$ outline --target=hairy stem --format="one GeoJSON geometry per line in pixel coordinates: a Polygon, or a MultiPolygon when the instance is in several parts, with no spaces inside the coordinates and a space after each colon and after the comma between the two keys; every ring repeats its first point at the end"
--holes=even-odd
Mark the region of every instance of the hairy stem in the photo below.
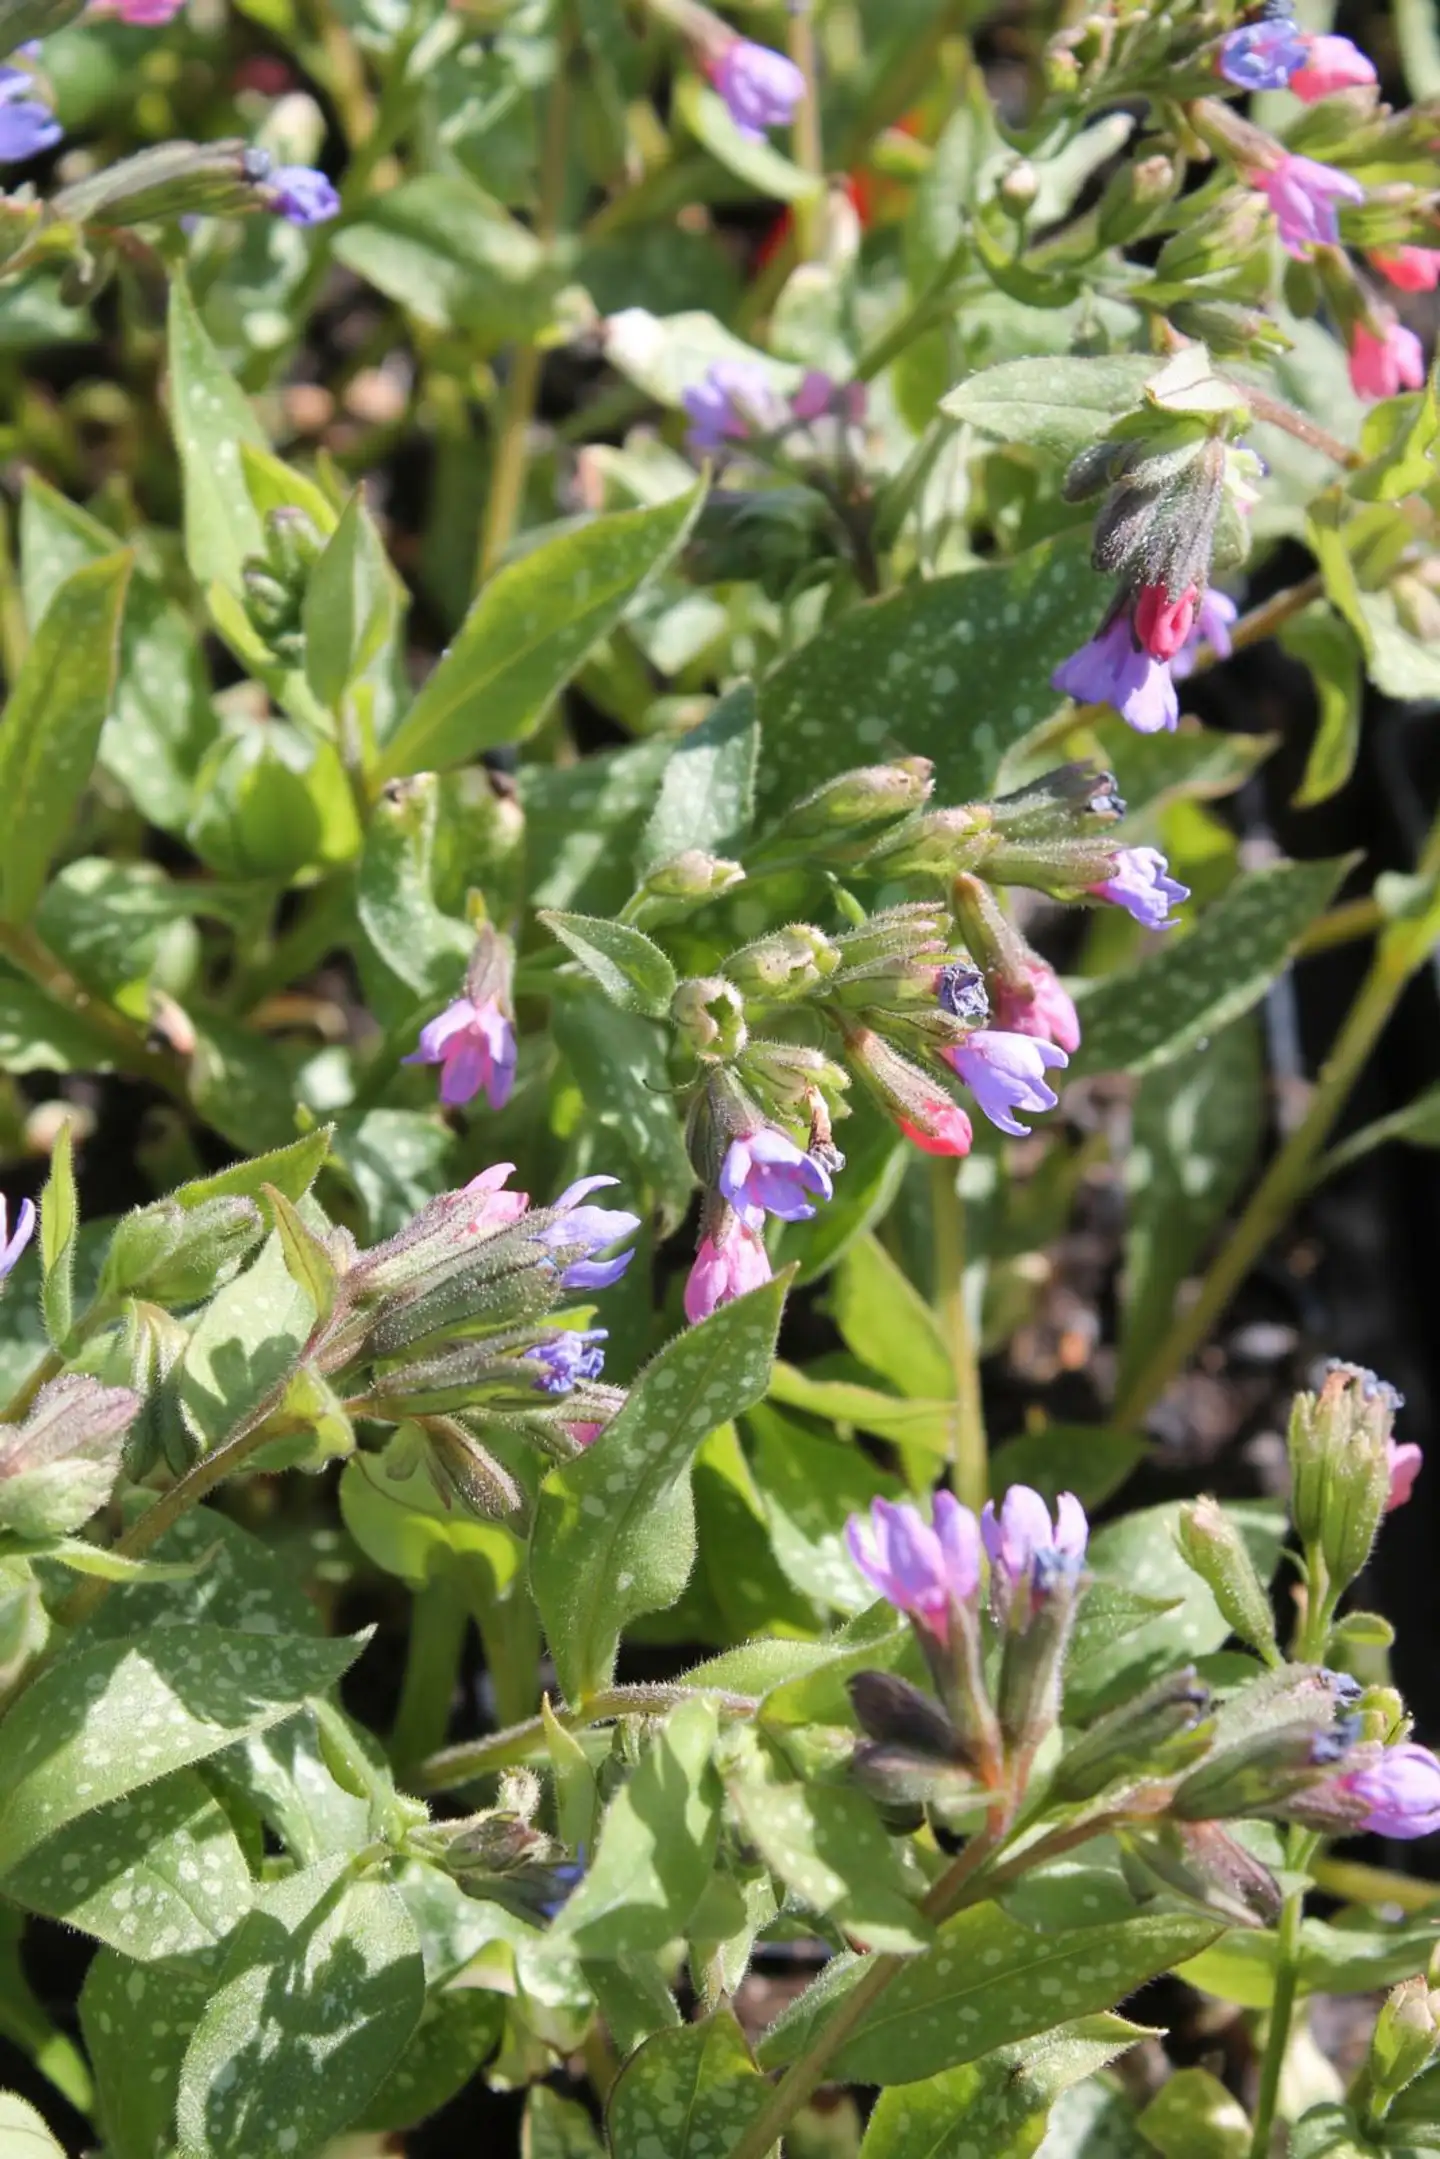
{"type": "MultiPolygon", "coordinates": [[[[409,1782],[418,1792],[427,1793],[454,1789],[502,1769],[518,1766],[544,1753],[545,1737],[543,1719],[537,1715],[498,1732],[442,1750],[421,1763],[409,1782]]],[[[677,1683],[619,1685],[596,1693],[582,1708],[560,1708],[552,1713],[566,1730],[577,1731],[627,1715],[658,1715],[702,1693],[715,1701],[722,1716],[752,1717],[758,1707],[758,1698],[677,1683]]]]}
{"type": "Polygon", "coordinates": [[[1275,2116],[1279,2085],[1291,2027],[1298,1980],[1298,1958],[1304,1899],[1304,1890],[1296,1889],[1286,1897],[1279,1922],[1274,1991],[1268,2021],[1251,2145],[1251,2159],[1267,2159],[1275,2116]]]}
{"type": "Polygon", "coordinates": [[[951,1422],[950,1479],[957,1498],[977,1512],[989,1495],[988,1451],[979,1368],[979,1351],[967,1296],[964,1203],[959,1193],[957,1167],[951,1159],[938,1158],[932,1166],[932,1207],[936,1310],[950,1356],[954,1386],[951,1422]]]}
{"type": "Polygon", "coordinates": [[[792,147],[795,163],[815,181],[814,191],[794,202],[794,228],[798,259],[803,262],[815,261],[821,253],[825,222],[824,168],[818,83],[818,66],[814,19],[815,0],[802,0],[790,10],[789,55],[805,80],[805,91],[795,110],[792,131],[792,147]]]}

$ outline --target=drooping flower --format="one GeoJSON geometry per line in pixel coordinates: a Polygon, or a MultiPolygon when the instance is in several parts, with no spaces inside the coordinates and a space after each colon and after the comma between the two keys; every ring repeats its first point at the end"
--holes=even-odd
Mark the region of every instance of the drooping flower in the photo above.
{"type": "Polygon", "coordinates": [[[1408,1743],[1386,1748],[1376,1762],[1337,1777],[1335,1784],[1341,1792],[1365,1805],[1368,1812],[1359,1826],[1374,1834],[1397,1839],[1413,1839],[1440,1830],[1440,1762],[1430,1750],[1418,1744],[1408,1743]]]}
{"type": "Polygon", "coordinates": [[[1422,345],[1417,335],[1386,312],[1380,318],[1382,326],[1378,337],[1363,321],[1355,324],[1349,350],[1349,373],[1352,386],[1359,396],[1370,399],[1392,398],[1403,390],[1418,390],[1424,386],[1426,370],[1422,345]]]}
{"type": "Polygon", "coordinates": [[[28,1198],[22,1199],[17,1210],[14,1231],[10,1234],[7,1205],[4,1196],[0,1193],[0,1283],[13,1270],[29,1243],[35,1231],[37,1215],[33,1202],[28,1198]]]}
{"type": "Polygon", "coordinates": [[[1209,645],[1217,660],[1228,659],[1234,649],[1230,631],[1239,614],[1236,602],[1223,592],[1209,587],[1201,599],[1185,645],[1171,663],[1171,673],[1176,680],[1183,680],[1193,672],[1196,652],[1201,643],[1209,645]]]}
{"type": "Polygon", "coordinates": [[[603,1371],[604,1351],[601,1346],[608,1338],[608,1331],[603,1329],[564,1330],[543,1338],[524,1352],[525,1360],[535,1362],[541,1369],[534,1383],[537,1389],[548,1394],[566,1394],[580,1381],[598,1379],[603,1371]]]}
{"type": "Polygon", "coordinates": [[[1118,849],[1114,873],[1108,880],[1088,888],[1093,896],[1123,907],[1144,927],[1154,930],[1170,927],[1169,908],[1189,897],[1189,889],[1168,876],[1168,861],[1160,850],[1150,847],[1118,849]]]}
{"type": "Polygon", "coordinates": [[[792,414],[797,421],[807,423],[829,416],[837,416],[857,425],[863,422],[867,407],[867,388],[863,382],[855,381],[840,385],[826,371],[807,370],[790,402],[792,414]]]}
{"type": "Polygon", "coordinates": [[[813,1218],[816,1199],[827,1201],[834,1195],[829,1172],[785,1133],[774,1126],[762,1126],[756,1131],[735,1136],[728,1148],[717,1179],[719,1190],[750,1230],[762,1231],[767,1213],[787,1222],[813,1218]]]}
{"type": "Polygon", "coordinates": [[[167,26],[183,9],[186,0],[91,0],[88,12],[91,16],[112,16],[130,28],[161,28],[167,26]]]}
{"type": "Polygon", "coordinates": [[[1409,292],[1434,291],[1440,284],[1440,249],[1414,245],[1401,245],[1387,252],[1371,252],[1369,261],[1395,288],[1409,292]]]}
{"type": "Polygon", "coordinates": [[[946,1046],[941,1053],[973,1093],[983,1113],[998,1129],[1015,1136],[1028,1136],[1031,1128],[1019,1122],[1014,1113],[1017,1109],[1036,1112],[1052,1109],[1059,1099],[1043,1078],[1046,1070],[1068,1065],[1066,1052],[1054,1044],[1028,1035],[994,1030],[976,1030],[963,1044],[946,1046]]]}
{"type": "Polygon", "coordinates": [[[1217,65],[1222,78],[1238,87],[1251,92],[1283,89],[1306,58],[1306,39],[1290,18],[1278,17],[1238,27],[1226,35],[1220,43],[1217,65]]]}
{"type": "Polygon", "coordinates": [[[539,1230],[539,1240],[549,1251],[569,1254],[559,1277],[564,1289],[605,1289],[622,1276],[634,1255],[631,1249],[604,1259],[596,1257],[632,1236],[640,1226],[640,1217],[626,1210],[613,1210],[582,1204],[589,1192],[617,1185],[619,1180],[606,1174],[582,1178],[567,1188],[553,1204],[553,1218],[539,1230]]]}
{"type": "Polygon", "coordinates": [[[992,998],[993,1015],[999,1030],[1033,1037],[1053,1043],[1069,1055],[1077,1049],[1082,1035],[1076,1007],[1052,968],[1036,956],[1024,968],[1028,990],[1003,977],[996,984],[992,998]]]}
{"type": "Polygon", "coordinates": [[[1422,1448],[1414,1442],[1398,1443],[1391,1437],[1386,1443],[1389,1472],[1389,1486],[1385,1509],[1389,1513],[1406,1504],[1410,1499],[1423,1462],[1422,1448]]]}
{"type": "Polygon", "coordinates": [[[1248,176],[1251,185],[1266,196],[1276,220],[1282,246],[1296,259],[1307,259],[1316,245],[1335,246],[1339,241],[1337,203],[1362,203],[1366,197],[1363,185],[1349,174],[1303,156],[1283,153],[1270,168],[1253,170],[1248,176]]]}
{"type": "Polygon", "coordinates": [[[1346,36],[1326,35],[1307,35],[1303,40],[1305,50],[1302,63],[1290,76],[1288,86],[1293,94],[1304,102],[1312,103],[1349,88],[1373,86],[1378,80],[1374,64],[1346,36]]]}
{"type": "Polygon", "coordinates": [[[1168,665],[1137,646],[1126,613],[1116,612],[1099,633],[1061,663],[1052,676],[1052,686],[1082,703],[1111,704],[1134,730],[1147,734],[1176,728],[1180,708],[1168,665]]]}
{"type": "Polygon", "coordinates": [[[266,184],[266,196],[271,207],[293,225],[306,227],[329,221],[338,215],[341,207],[339,194],[329,179],[316,169],[303,166],[283,166],[275,169],[266,184]]]}
{"type": "Polygon", "coordinates": [[[483,1089],[492,1110],[502,1110],[511,1095],[516,1070],[517,1046],[513,1024],[492,995],[477,1006],[469,997],[458,998],[422,1029],[417,1050],[401,1060],[407,1064],[440,1064],[440,1101],[449,1106],[461,1106],[483,1089]]]}
{"type": "Polygon", "coordinates": [[[1144,650],[1155,660],[1170,662],[1186,643],[1195,619],[1200,594],[1193,584],[1177,599],[1172,599],[1165,585],[1153,584],[1142,588],[1136,599],[1133,616],[1135,634],[1144,650]]]}
{"type": "Polygon", "coordinates": [[[60,141],[63,131],[51,110],[37,96],[35,78],[25,70],[7,65],[0,67],[0,165],[23,163],[51,148],[60,141]]]}
{"type": "Polygon", "coordinates": [[[707,1234],[701,1241],[683,1293],[686,1318],[695,1325],[716,1310],[770,1280],[773,1274],[762,1238],[733,1214],[716,1234],[707,1234]]]}
{"type": "Polygon", "coordinates": [[[596,1421],[575,1421],[565,1424],[565,1430],[578,1448],[583,1451],[591,1446],[605,1428],[603,1423],[596,1421]]]}
{"type": "Polygon", "coordinates": [[[937,1094],[932,1100],[922,1105],[924,1122],[902,1116],[897,1119],[901,1132],[923,1152],[940,1157],[962,1157],[968,1154],[973,1142],[973,1128],[967,1114],[946,1096],[937,1094]]]}
{"type": "Polygon", "coordinates": [[[503,1190],[516,1165],[512,1163],[500,1163],[491,1166],[469,1181],[463,1189],[465,1195],[474,1195],[471,1216],[464,1226],[471,1235],[490,1235],[516,1221],[527,1212],[530,1204],[528,1194],[503,1190]]]}
{"type": "Polygon", "coordinates": [[[709,64],[710,77],[738,130],[749,140],[760,141],[770,127],[788,124],[805,94],[805,77],[789,58],[753,41],[738,36],[728,39],[709,64]]]}
{"type": "Polygon", "coordinates": [[[913,1506],[875,1499],[869,1517],[852,1515],[846,1525],[846,1540],[852,1559],[864,1578],[884,1599],[942,1641],[947,1637],[952,1604],[966,1605],[978,1592],[981,1567],[981,1531],[974,1515],[943,1490],[934,1497],[933,1524],[927,1524],[913,1506]]]}
{"type": "Polygon", "coordinates": [[[1059,1559],[1079,1567],[1088,1546],[1088,1523],[1083,1507],[1074,1495],[1065,1491],[1057,1497],[1053,1525],[1049,1507],[1037,1491],[1022,1485],[1011,1485],[1005,1493],[998,1513],[993,1502],[987,1502],[981,1517],[981,1534],[992,1572],[992,1591],[1000,1603],[1029,1584],[1038,1563],[1059,1559]]]}
{"type": "Polygon", "coordinates": [[[681,403],[690,421],[686,445],[696,455],[717,453],[727,445],[780,425],[784,417],[783,407],[763,367],[756,363],[743,360],[718,360],[710,366],[701,382],[683,390],[681,403]]]}

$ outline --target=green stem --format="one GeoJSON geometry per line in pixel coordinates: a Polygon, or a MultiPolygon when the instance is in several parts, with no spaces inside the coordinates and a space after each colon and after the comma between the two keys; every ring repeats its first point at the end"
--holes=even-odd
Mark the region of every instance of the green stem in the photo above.
{"type": "Polygon", "coordinates": [[[172,1053],[152,1046],[141,1029],[123,1013],[87,989],[33,931],[16,923],[0,923],[0,955],[105,1041],[116,1070],[149,1080],[183,1104],[189,1101],[183,1063],[172,1053]]]}
{"type": "Polygon", "coordinates": [[[444,1569],[437,1571],[413,1596],[402,1690],[389,1750],[397,1771],[402,1775],[443,1743],[448,1727],[469,1616],[457,1583],[444,1569]]]}
{"type": "Polygon", "coordinates": [[[936,1311],[950,1355],[954,1384],[951,1424],[950,1481],[959,1500],[978,1512],[989,1496],[988,1448],[979,1369],[979,1349],[968,1300],[964,1203],[959,1193],[957,1167],[950,1159],[937,1158],[932,1168],[932,1208],[936,1311]]]}
{"type": "Polygon", "coordinates": [[[1295,1889],[1285,1899],[1279,1925],[1274,1991],[1268,2022],[1251,2146],[1251,2159],[1267,2159],[1280,2082],[1292,2021],[1298,1981],[1298,1959],[1304,1899],[1304,1889],[1295,1889]]]}
{"type": "Polygon", "coordinates": [[[789,54],[805,81],[805,91],[795,110],[792,131],[792,146],[795,163],[814,180],[814,191],[794,202],[794,232],[799,262],[816,261],[822,250],[826,212],[814,8],[817,0],[801,0],[791,8],[789,28],[789,54]]]}
{"type": "MultiPolygon", "coordinates": [[[[502,1731],[443,1750],[421,1763],[410,1784],[419,1792],[430,1793],[457,1788],[502,1769],[521,1765],[545,1752],[545,1732],[542,1718],[536,1715],[502,1731]]],[[[583,1707],[558,1709],[552,1713],[566,1730],[577,1731],[627,1715],[658,1714],[702,1694],[714,1700],[722,1716],[752,1717],[759,1704],[757,1698],[678,1684],[620,1685],[596,1693],[583,1707]]]]}

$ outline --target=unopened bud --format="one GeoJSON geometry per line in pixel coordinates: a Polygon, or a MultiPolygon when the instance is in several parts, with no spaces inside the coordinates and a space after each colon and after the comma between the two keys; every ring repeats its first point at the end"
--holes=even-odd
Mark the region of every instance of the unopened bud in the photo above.
{"type": "Polygon", "coordinates": [[[101,1293],[106,1296],[138,1296],[163,1307],[197,1304],[234,1277],[246,1256],[263,1238],[266,1222],[254,1201],[244,1197],[220,1195],[188,1208],[170,1198],[125,1215],[114,1231],[102,1276],[101,1293]]]}
{"type": "Polygon", "coordinates": [[[1018,221],[1023,221],[1036,200],[1039,190],[1039,179],[1034,167],[1029,161],[1022,158],[1010,165],[1001,178],[997,191],[999,201],[1006,214],[1018,221]]]}
{"type": "Polygon", "coordinates": [[[96,223],[112,227],[129,227],[148,222],[197,215],[224,216],[259,207],[258,187],[271,170],[269,154],[236,139],[207,144],[180,141],[154,146],[115,163],[59,191],[49,205],[53,216],[74,224],[96,223]]]}
{"type": "Polygon", "coordinates": [[[481,1519],[497,1519],[515,1512],[522,1500],[518,1486],[491,1453],[459,1419],[433,1415],[414,1428],[422,1434],[425,1464],[436,1492],[447,1507],[457,1503],[465,1511],[481,1519]]]}
{"type": "Polygon", "coordinates": [[[1200,1682],[1192,1666],[1162,1677],[1127,1703],[1120,1704],[1087,1729],[1065,1753],[1051,1782],[1051,1796],[1064,1801],[1081,1801],[1092,1797],[1119,1780],[1174,1776],[1207,1750],[1212,1730],[1206,1721],[1211,1699],[1209,1688],[1200,1682]]]}
{"type": "Polygon", "coordinates": [[[1097,237],[1103,247],[1123,246],[1138,238],[1174,196],[1178,176],[1172,159],[1158,154],[1123,164],[1107,186],[1097,210],[1097,237]]]}
{"type": "Polygon", "coordinates": [[[822,1052],[804,1045],[751,1038],[737,1060],[740,1078],[770,1115],[783,1119],[801,1112],[810,1112],[817,1098],[827,1106],[832,1116],[841,1112],[850,1081],[849,1074],[822,1052]]]}
{"type": "Polygon", "coordinates": [[[890,876],[931,876],[947,882],[962,871],[979,868],[996,844],[994,811],[988,803],[975,804],[925,813],[903,826],[897,834],[880,842],[865,859],[866,873],[890,876]]]}
{"type": "Polygon", "coordinates": [[[1239,1530],[1213,1498],[1205,1497],[1181,1508],[1175,1537],[1185,1561],[1206,1584],[1230,1630],[1271,1663],[1278,1657],[1274,1617],[1270,1602],[1239,1530]]]}
{"type": "Polygon", "coordinates": [[[722,977],[687,978],[678,985],[671,1002],[670,1017],[677,1031],[696,1056],[708,1060],[732,1060],[744,1050],[749,1036],[742,993],[722,977]]]}
{"type": "Polygon", "coordinates": [[[1358,1721],[1342,1719],[1329,1729],[1318,1731],[1306,1723],[1259,1730],[1215,1750],[1211,1758],[1184,1777],[1172,1798],[1171,1812],[1181,1820],[1213,1820],[1263,1812],[1319,1783],[1350,1750],[1358,1736],[1358,1721]]]}
{"type": "Polygon", "coordinates": [[[952,1762],[959,1754],[955,1732],[936,1702],[904,1679],[887,1672],[871,1670],[854,1674],[847,1687],[858,1721],[867,1738],[936,1762],[952,1762]]]}
{"type": "Polygon", "coordinates": [[[1271,1925],[1278,1918],[1283,1902],[1280,1888],[1267,1868],[1216,1822],[1164,1821],[1118,1832],[1123,1872],[1142,1896],[1161,1889],[1180,1896],[1236,1926],[1271,1925]]]}
{"type": "Polygon", "coordinates": [[[1372,2113],[1383,2119],[1393,2098],[1427,2068],[1440,2049],[1440,2024],[1436,2024],[1440,1995],[1432,1991],[1426,1976],[1418,1975],[1403,1981],[1391,1990],[1378,2014],[1364,2075],[1372,2113]]]}
{"type": "Polygon", "coordinates": [[[23,1425],[0,1425],[0,1528],[24,1539],[46,1539],[76,1531],[108,1500],[119,1472],[123,1436],[140,1407],[140,1397],[127,1387],[108,1387],[87,1375],[65,1374],[41,1387],[23,1425]]]}
{"type": "Polygon", "coordinates": [[[621,919],[643,929],[679,920],[743,883],[746,871],[739,862],[711,855],[700,849],[691,849],[654,865],[647,873],[635,896],[627,903],[621,919]]]}
{"type": "Polygon", "coordinates": [[[1013,1602],[1000,1673],[998,1711],[1000,1727],[1008,1745],[1031,1757],[1053,1728],[1058,1718],[1066,1653],[1078,1603],[1088,1582],[1081,1559],[1053,1548],[1036,1551],[1030,1566],[1027,1621],[1018,1628],[1013,1622],[1021,1600],[1013,1602]]]}
{"type": "Polygon", "coordinates": [[[682,557],[683,570],[694,584],[705,585],[755,580],[771,597],[780,597],[811,566],[831,560],[838,552],[838,536],[829,506],[820,494],[802,485],[759,490],[713,489],[703,506],[682,557]]]}
{"type": "Polygon", "coordinates": [[[1048,771],[1022,789],[997,799],[991,807],[995,830],[1008,843],[1090,838],[1124,818],[1125,803],[1118,795],[1113,774],[1087,762],[1076,762],[1048,771]]]}
{"type": "Polygon", "coordinates": [[[1338,1364],[1329,1369],[1319,1394],[1300,1393],[1293,1404],[1288,1440],[1292,1480],[1291,1515],[1303,1546],[1322,1556],[1331,1588],[1338,1593],[1359,1575],[1367,1561],[1388,1500],[1390,1481],[1388,1443],[1401,1399],[1395,1390],[1362,1368],[1338,1364]]]}
{"type": "Polygon", "coordinates": [[[723,964],[726,977],[744,994],[776,1002],[803,997],[822,984],[840,966],[842,953],[823,932],[806,922],[784,926],[729,955],[723,964]]]}
{"type": "Polygon", "coordinates": [[[793,805],[780,820],[772,838],[784,840],[816,838],[858,830],[920,809],[933,791],[933,766],[929,758],[909,757],[886,764],[861,768],[839,775],[793,805]]]}
{"type": "Polygon", "coordinates": [[[845,1038],[847,1054],[867,1085],[908,1138],[926,1152],[944,1156],[961,1157],[969,1153],[973,1137],[969,1118],[939,1081],[911,1063],[870,1027],[846,1028],[845,1038]]]}

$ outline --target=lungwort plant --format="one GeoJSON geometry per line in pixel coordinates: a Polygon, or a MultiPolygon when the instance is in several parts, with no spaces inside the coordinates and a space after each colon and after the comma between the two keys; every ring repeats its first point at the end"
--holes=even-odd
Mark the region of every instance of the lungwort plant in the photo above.
{"type": "Polygon", "coordinates": [[[1419,0],[1365,18],[1388,76],[1308,7],[1027,0],[805,0],[718,17],[698,0],[0,0],[0,380],[7,511],[0,574],[0,1151],[13,1174],[0,1254],[0,2029],[13,2061],[0,2148],[136,2159],[287,2159],[412,2149],[627,2159],[1354,2159],[1440,2147],[1440,1906],[1345,1842],[1440,1829],[1440,1762],[1416,1739],[1356,1582],[1421,1464],[1391,1388],[1307,1343],[1289,1429],[1289,1493],[1220,1502],[1153,1458],[1190,1398],[1172,1391],[1312,1188],[1386,1138],[1435,1139],[1435,1093],[1330,1149],[1355,1081],[1440,928],[1440,821],[1405,875],[1241,845],[1235,804],[1277,737],[1199,725],[1246,694],[1245,649],[1277,637],[1317,709],[1295,806],[1330,801],[1355,765],[1365,696],[1440,697],[1440,393],[1415,330],[1440,279],[1440,67],[1419,0]],[[1365,939],[1369,963],[1315,1083],[1273,1132],[1257,1008],[1294,959],[1365,939]],[[1310,1996],[1370,1997],[1349,2053],[1330,2060],[1307,2028],[1310,1996]],[[1078,1216],[1101,1249],[1082,1294],[1059,1256],[1078,1216]]]}

